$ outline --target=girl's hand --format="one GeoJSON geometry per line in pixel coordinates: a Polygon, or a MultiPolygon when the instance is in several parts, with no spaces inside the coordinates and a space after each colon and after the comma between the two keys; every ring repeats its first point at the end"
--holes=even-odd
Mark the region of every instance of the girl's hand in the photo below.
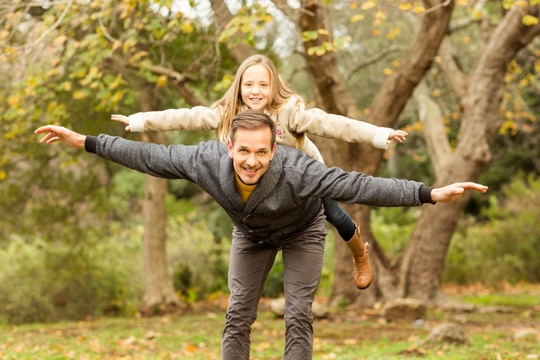
{"type": "Polygon", "coordinates": [[[111,120],[121,122],[127,125],[125,128],[126,131],[130,131],[129,122],[129,118],[126,116],[118,114],[115,114],[111,115],[111,120]]]}
{"type": "Polygon", "coordinates": [[[402,130],[396,130],[391,133],[390,134],[387,141],[387,144],[391,144],[392,140],[395,140],[401,143],[403,143],[406,139],[406,135],[407,137],[408,133],[402,130]]]}

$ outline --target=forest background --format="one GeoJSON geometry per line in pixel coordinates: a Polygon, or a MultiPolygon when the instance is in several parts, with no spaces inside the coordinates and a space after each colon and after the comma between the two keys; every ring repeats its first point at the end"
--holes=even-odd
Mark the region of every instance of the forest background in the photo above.
{"type": "MultiPolygon", "coordinates": [[[[213,133],[193,132],[148,133],[141,136],[124,132],[122,126],[109,120],[111,114],[209,105],[226,91],[240,62],[253,53],[264,53],[274,60],[283,78],[312,106],[383,126],[404,129],[410,133],[408,140],[383,152],[368,146],[314,138],[328,164],[373,175],[399,177],[437,185],[466,180],[477,181],[491,187],[487,195],[468,195],[456,203],[409,209],[368,208],[356,205],[346,205],[372,246],[373,284],[367,291],[359,292],[352,286],[352,265],[345,247],[330,234],[320,294],[329,298],[332,305],[367,306],[401,297],[415,297],[437,306],[453,304],[442,290],[442,283],[470,284],[479,282],[490,285],[540,281],[540,180],[540,143],[537,120],[540,113],[540,23],[540,5],[537,0],[324,1],[223,1],[0,1],[0,149],[0,264],[0,322],[11,323],[81,319],[91,316],[165,313],[225,294],[231,224],[222,210],[197,187],[182,181],[165,181],[140,174],[63,146],[40,146],[33,129],[52,122],[86,134],[105,133],[157,143],[194,143],[213,138],[213,133]]],[[[268,280],[265,296],[280,296],[282,286],[279,259],[268,280]]]]}

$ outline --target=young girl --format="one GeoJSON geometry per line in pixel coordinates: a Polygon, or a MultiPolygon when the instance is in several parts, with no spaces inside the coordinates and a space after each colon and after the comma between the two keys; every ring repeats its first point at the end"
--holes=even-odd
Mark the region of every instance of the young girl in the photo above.
{"type": "MultiPolygon", "coordinates": [[[[276,122],[276,139],[277,143],[289,146],[300,150],[323,163],[321,153],[306,134],[310,134],[357,143],[370,143],[377,148],[386,149],[393,139],[400,142],[404,141],[407,133],[403,131],[384,128],[342,116],[329,114],[317,108],[307,109],[301,97],[294,93],[279,76],[276,67],[270,59],[262,55],[253,55],[245,60],[239,67],[232,85],[222,98],[209,107],[196,106],[191,109],[171,109],[162,111],[140,112],[127,117],[122,115],[112,115],[110,119],[126,124],[126,130],[131,132],[182,130],[216,130],[217,137],[222,141],[228,141],[232,120],[236,114],[246,109],[251,109],[266,112],[276,122]]],[[[354,277],[356,286],[360,289],[365,289],[370,285],[372,277],[366,245],[361,238],[359,229],[347,213],[343,211],[336,201],[324,198],[323,202],[328,222],[334,225],[352,253],[354,262],[354,277]]]]}

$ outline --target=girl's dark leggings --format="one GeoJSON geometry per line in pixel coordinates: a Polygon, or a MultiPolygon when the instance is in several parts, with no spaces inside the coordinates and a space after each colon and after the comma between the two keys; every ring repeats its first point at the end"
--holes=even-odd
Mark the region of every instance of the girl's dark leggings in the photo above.
{"type": "Polygon", "coordinates": [[[326,217],[327,221],[331,223],[338,231],[341,237],[346,241],[350,240],[354,235],[356,227],[351,217],[339,206],[338,202],[332,199],[323,199],[323,203],[326,217]]]}

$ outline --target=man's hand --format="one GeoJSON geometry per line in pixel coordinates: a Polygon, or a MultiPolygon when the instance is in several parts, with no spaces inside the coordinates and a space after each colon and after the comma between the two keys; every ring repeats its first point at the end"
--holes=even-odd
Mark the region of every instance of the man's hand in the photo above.
{"type": "Polygon", "coordinates": [[[431,194],[432,200],[436,202],[446,203],[451,202],[459,198],[463,195],[466,190],[475,190],[484,193],[488,190],[488,187],[483,185],[471,182],[464,182],[460,183],[456,183],[439,188],[433,188],[431,194]]]}
{"type": "Polygon", "coordinates": [[[60,126],[50,125],[46,125],[35,130],[35,134],[46,133],[44,137],[40,139],[39,143],[44,143],[51,144],[57,141],[61,141],[74,148],[84,148],[85,144],[86,136],[77,133],[66,128],[60,126]]]}

